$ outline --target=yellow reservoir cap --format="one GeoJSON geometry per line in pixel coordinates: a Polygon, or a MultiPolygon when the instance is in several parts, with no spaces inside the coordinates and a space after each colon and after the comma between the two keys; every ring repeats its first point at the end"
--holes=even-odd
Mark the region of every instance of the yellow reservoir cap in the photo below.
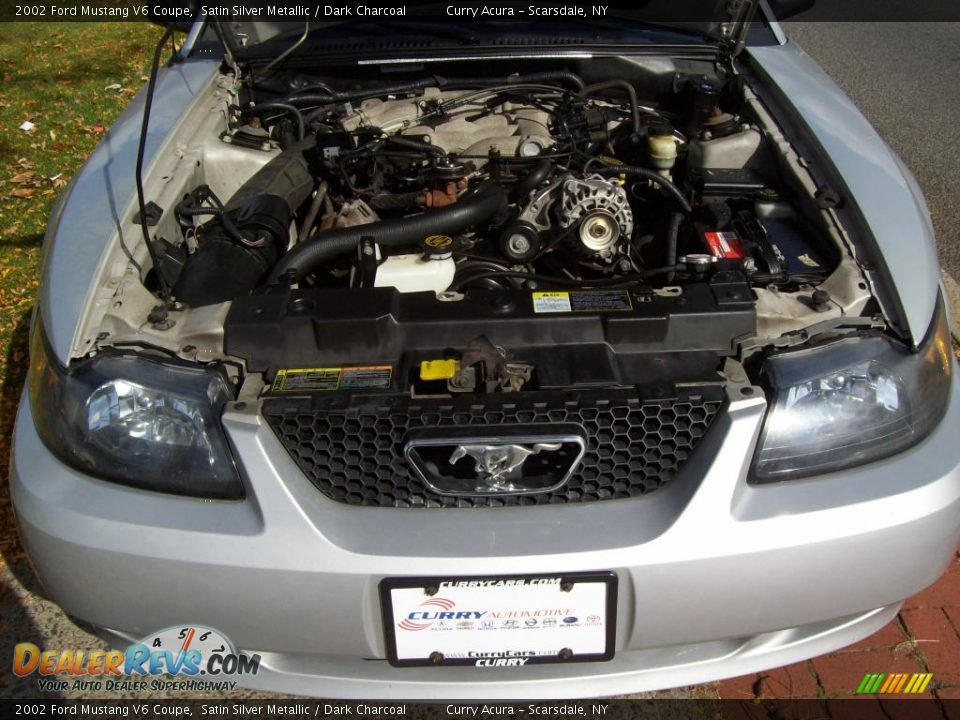
{"type": "Polygon", "coordinates": [[[420,374],[421,379],[425,381],[446,380],[453,378],[459,370],[460,364],[458,360],[452,359],[445,359],[441,360],[437,360],[421,361],[420,374]]]}

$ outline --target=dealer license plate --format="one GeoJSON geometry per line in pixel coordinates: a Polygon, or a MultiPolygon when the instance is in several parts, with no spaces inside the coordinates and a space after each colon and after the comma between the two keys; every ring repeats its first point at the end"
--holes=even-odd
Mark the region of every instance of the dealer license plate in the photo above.
{"type": "Polygon", "coordinates": [[[380,591],[388,659],[393,666],[468,665],[483,668],[514,667],[551,662],[604,661],[613,658],[616,621],[617,576],[611,572],[583,574],[481,577],[391,578],[381,580],[380,591]]]}

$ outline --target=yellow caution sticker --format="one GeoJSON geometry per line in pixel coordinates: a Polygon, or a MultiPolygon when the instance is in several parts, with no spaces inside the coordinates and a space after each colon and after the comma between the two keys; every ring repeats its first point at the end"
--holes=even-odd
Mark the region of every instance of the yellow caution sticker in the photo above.
{"type": "Polygon", "coordinates": [[[532,295],[534,312],[542,313],[571,312],[570,292],[534,292],[532,295]]]}

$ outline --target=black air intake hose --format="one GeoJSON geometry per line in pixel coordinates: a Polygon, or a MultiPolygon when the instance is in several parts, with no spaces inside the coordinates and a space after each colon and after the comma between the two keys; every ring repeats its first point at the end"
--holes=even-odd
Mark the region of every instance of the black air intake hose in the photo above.
{"type": "Polygon", "coordinates": [[[476,192],[463,195],[454,205],[427,211],[419,215],[381,222],[324,231],[297,245],[279,260],[269,275],[268,283],[275,283],[292,273],[293,280],[297,280],[321,267],[331,259],[354,250],[365,236],[386,247],[400,247],[415,243],[433,234],[455,234],[491,218],[506,207],[506,192],[494,183],[481,186],[476,192]]]}
{"type": "Polygon", "coordinates": [[[250,292],[283,253],[289,241],[289,228],[298,207],[308,199],[313,189],[314,179],[302,150],[313,143],[307,141],[285,151],[273,158],[243,184],[222,209],[215,212],[205,209],[204,214],[214,214],[213,219],[204,224],[200,232],[201,242],[197,251],[186,261],[173,289],[176,298],[193,308],[223,302],[250,292]]]}

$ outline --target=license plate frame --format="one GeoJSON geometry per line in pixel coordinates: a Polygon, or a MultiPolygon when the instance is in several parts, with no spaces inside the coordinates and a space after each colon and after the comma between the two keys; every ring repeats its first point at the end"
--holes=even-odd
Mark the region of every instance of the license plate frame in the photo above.
{"type": "MultiPolygon", "coordinates": [[[[557,584],[557,592],[574,592],[578,583],[595,586],[599,584],[604,590],[602,624],[603,636],[603,651],[576,653],[568,656],[554,655],[540,655],[526,656],[523,664],[537,664],[583,662],[603,662],[611,660],[615,653],[618,588],[618,577],[612,570],[595,572],[522,574],[516,575],[389,577],[381,579],[378,587],[380,599],[383,633],[387,657],[390,664],[395,667],[418,667],[477,666],[478,657],[448,657],[444,654],[440,660],[435,657],[399,657],[397,636],[398,627],[394,612],[394,591],[416,589],[422,590],[425,600],[440,592],[441,583],[538,581],[537,586],[557,584]],[[565,583],[572,583],[571,590],[565,591],[561,589],[565,583]],[[429,588],[437,588],[431,595],[425,591],[429,588]]],[[[568,625],[582,625],[574,615],[574,621],[568,625]]],[[[475,632],[496,632],[496,630],[479,630],[475,632]]],[[[494,586],[500,592],[504,586],[494,586]]],[[[505,647],[504,652],[513,650],[505,647]]],[[[509,657],[522,657],[517,654],[509,657]]]]}

